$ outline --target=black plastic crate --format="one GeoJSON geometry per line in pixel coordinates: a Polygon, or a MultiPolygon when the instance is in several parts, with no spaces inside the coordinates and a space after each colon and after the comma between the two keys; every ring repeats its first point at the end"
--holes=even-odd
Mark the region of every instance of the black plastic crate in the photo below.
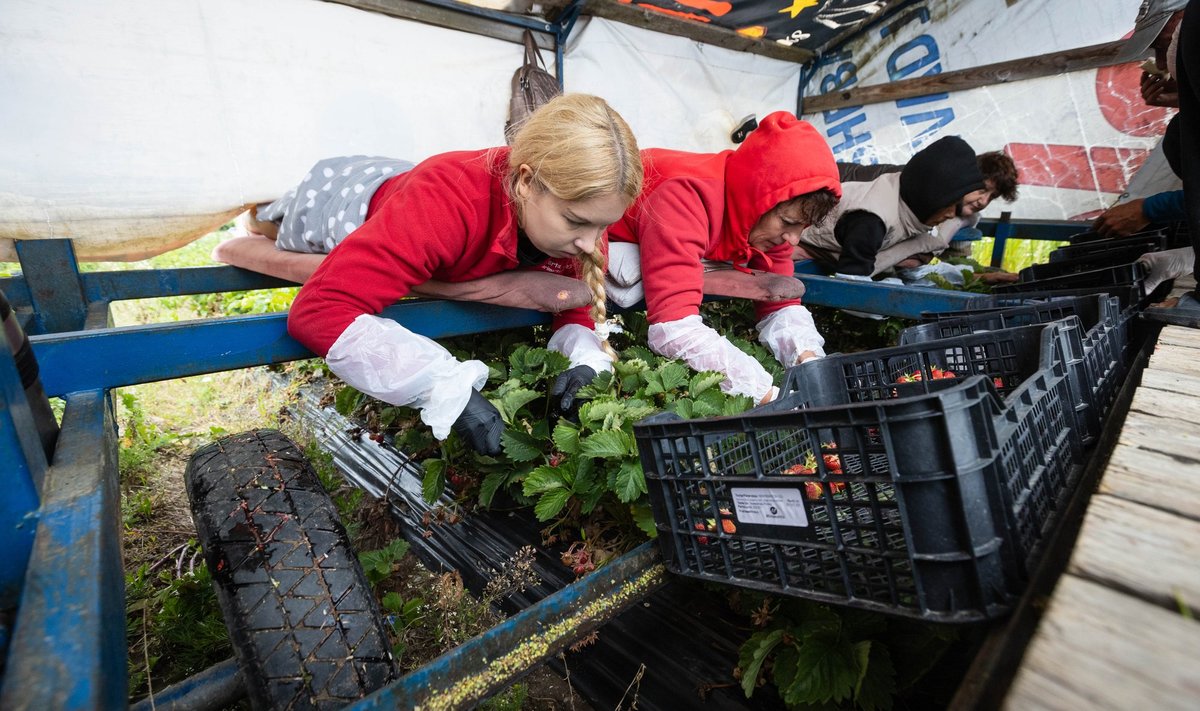
{"type": "Polygon", "coordinates": [[[930,343],[967,334],[993,332],[1008,328],[1047,323],[1073,317],[1079,320],[1081,327],[1073,327],[1063,331],[1066,360],[1081,446],[1090,447],[1097,438],[1115,390],[1111,386],[1115,368],[1107,343],[1101,344],[1102,353],[1091,353],[1088,349],[1110,328],[1116,325],[1121,313],[1118,298],[1102,295],[1091,296],[1004,309],[981,311],[905,328],[900,334],[900,344],[930,343]]]}
{"type": "Polygon", "coordinates": [[[1050,522],[1049,515],[1075,484],[1084,448],[1093,442],[1100,429],[1084,347],[1082,329],[1076,316],[1047,325],[1037,325],[986,332],[857,353],[833,355],[789,370],[781,391],[807,393],[823,403],[846,401],[835,399],[844,394],[852,402],[906,396],[920,389],[944,388],[946,380],[930,380],[934,368],[949,369],[960,378],[979,373],[990,378],[1006,409],[1005,419],[1013,417],[1013,409],[1030,398],[1030,390],[1044,391],[1031,410],[1022,413],[1012,432],[999,436],[1004,448],[1015,446],[1014,452],[1003,449],[1008,465],[1003,471],[1004,499],[1018,566],[1024,572],[1042,529],[1050,522]],[[912,372],[921,372],[921,380],[899,384],[895,381],[912,372]],[[833,392],[838,382],[843,386],[841,392],[833,392]]]}
{"type": "Polygon", "coordinates": [[[906,328],[900,334],[900,344],[955,336],[1014,327],[1048,323],[1073,315],[1078,317],[1085,331],[1090,330],[1102,321],[1114,321],[1120,312],[1119,301],[1105,294],[1091,294],[1010,306],[992,306],[974,309],[939,312],[922,312],[921,318],[925,323],[906,328]]]}
{"type": "Polygon", "coordinates": [[[1169,238],[1168,229],[1156,228],[1120,237],[1105,236],[1097,232],[1089,230],[1070,236],[1067,240],[1071,246],[1079,246],[1087,244],[1111,243],[1116,240],[1132,240],[1139,239],[1150,240],[1160,236],[1169,238]]]}
{"type": "Polygon", "coordinates": [[[1121,299],[1122,309],[1141,303],[1145,296],[1142,286],[1145,272],[1144,266],[1136,262],[1090,271],[998,286],[993,288],[993,294],[1014,296],[1027,292],[1051,292],[1061,289],[1090,289],[1094,293],[1108,293],[1121,299]]]}
{"type": "Polygon", "coordinates": [[[1011,406],[999,401],[992,375],[862,386],[848,378],[830,378],[826,361],[846,360],[868,354],[832,356],[792,368],[787,379],[797,390],[740,416],[686,421],[664,413],[637,423],[635,431],[667,568],[685,576],[935,621],[966,622],[999,616],[1019,591],[1022,579],[1073,480],[1079,455],[1074,440],[1061,338],[1058,324],[1043,329],[1033,357],[1046,363],[1010,392],[1011,406]]]}
{"type": "Polygon", "coordinates": [[[1033,265],[1020,270],[1019,277],[1022,281],[1027,281],[1090,271],[1137,261],[1142,255],[1162,250],[1145,244],[1134,244],[1095,252],[1091,254],[1065,257],[1060,255],[1062,248],[1051,253],[1047,263],[1033,265]]]}
{"type": "Polygon", "coordinates": [[[966,622],[1002,615],[1014,595],[1012,561],[1003,549],[1007,526],[997,502],[1001,497],[992,423],[999,407],[985,378],[975,376],[938,393],[874,403],[812,408],[800,393],[781,398],[769,412],[688,422],[664,412],[634,426],[667,569],[685,576],[935,621],[966,622]],[[828,444],[840,435],[846,446],[841,450],[828,444]],[[812,474],[803,473],[806,460],[814,466],[812,474]]]}

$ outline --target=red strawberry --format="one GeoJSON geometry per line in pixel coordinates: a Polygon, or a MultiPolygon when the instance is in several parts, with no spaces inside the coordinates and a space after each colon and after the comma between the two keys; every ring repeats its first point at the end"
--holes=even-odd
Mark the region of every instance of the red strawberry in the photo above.
{"type": "Polygon", "coordinates": [[[731,535],[736,533],[736,526],[733,520],[731,511],[727,508],[721,508],[719,512],[721,516],[721,525],[724,532],[731,535]]]}
{"type": "Polygon", "coordinates": [[[837,455],[833,454],[824,454],[822,459],[827,470],[834,474],[842,474],[842,465],[837,455]]]}
{"type": "Polygon", "coordinates": [[[822,485],[818,482],[809,481],[804,484],[806,497],[810,500],[819,500],[822,495],[822,485]]]}
{"type": "Polygon", "coordinates": [[[921,381],[923,379],[923,375],[920,370],[900,375],[895,381],[898,383],[908,383],[921,381]]]}
{"type": "Polygon", "coordinates": [[[998,388],[1003,388],[1004,384],[1002,378],[998,377],[993,377],[993,384],[998,388]]]}
{"type": "MultiPolygon", "coordinates": [[[[707,536],[698,536],[696,539],[699,544],[704,545],[708,544],[709,540],[707,536]]],[[[704,524],[699,522],[694,525],[694,529],[698,531],[705,531],[706,529],[704,524]]]]}

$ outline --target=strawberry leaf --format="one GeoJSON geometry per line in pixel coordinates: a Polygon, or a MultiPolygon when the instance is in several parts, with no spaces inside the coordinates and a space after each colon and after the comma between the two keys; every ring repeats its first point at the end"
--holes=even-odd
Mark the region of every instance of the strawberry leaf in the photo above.
{"type": "Polygon", "coordinates": [[[644,502],[635,502],[630,505],[631,516],[633,520],[640,530],[644,532],[650,539],[656,539],[658,533],[652,510],[648,504],[644,502]]]}
{"type": "Polygon", "coordinates": [[[512,461],[519,462],[531,461],[542,456],[543,452],[543,443],[527,432],[505,428],[501,435],[501,440],[503,451],[512,461]]]}
{"type": "Polygon", "coordinates": [[[565,489],[567,485],[562,473],[556,467],[542,466],[536,468],[526,475],[522,483],[522,491],[527,496],[533,496],[557,489],[565,489]]]}
{"type": "Polygon", "coordinates": [[[895,670],[887,646],[882,643],[875,644],[869,641],[859,642],[856,648],[867,645],[867,655],[860,654],[861,669],[854,693],[854,699],[857,706],[865,711],[886,711],[892,708],[893,697],[897,690],[895,670]]]}
{"type": "Polygon", "coordinates": [[[785,701],[788,705],[810,704],[820,704],[832,701],[839,702],[852,696],[859,675],[859,671],[854,646],[840,634],[840,630],[827,627],[812,633],[806,633],[799,648],[796,663],[796,674],[787,687],[780,689],[785,701]]]}
{"type": "Polygon", "coordinates": [[[505,472],[494,472],[487,475],[481,483],[479,495],[479,501],[480,505],[486,508],[490,506],[496,492],[505,482],[508,476],[505,472]]]}
{"type": "Polygon", "coordinates": [[[567,489],[554,489],[543,494],[539,499],[534,509],[535,515],[539,521],[546,521],[557,515],[564,507],[570,498],[571,494],[567,489]]]}
{"type": "Polygon", "coordinates": [[[755,404],[751,397],[743,395],[737,395],[735,396],[727,396],[724,402],[721,415],[728,416],[739,414],[751,408],[755,404]]]}
{"type": "Polygon", "coordinates": [[[540,397],[538,392],[524,388],[510,390],[502,395],[498,401],[493,401],[506,424],[513,425],[519,410],[527,404],[540,397]]]}
{"type": "Polygon", "coordinates": [[[628,433],[621,430],[605,430],[591,435],[581,441],[581,453],[586,456],[597,458],[617,458],[629,456],[634,456],[636,452],[634,438],[628,433]]]}
{"type": "Polygon", "coordinates": [[[713,387],[718,386],[725,378],[724,374],[710,371],[707,371],[698,373],[692,377],[688,389],[691,396],[696,397],[713,387]]]}
{"type": "Polygon", "coordinates": [[[434,503],[445,489],[447,461],[440,459],[428,459],[423,462],[424,474],[422,485],[422,495],[426,502],[434,503]]]}
{"type": "Polygon", "coordinates": [[[555,427],[552,438],[555,448],[564,453],[570,455],[579,453],[579,445],[580,433],[577,427],[565,421],[560,421],[555,427]]]}
{"type": "Polygon", "coordinates": [[[614,417],[620,414],[624,407],[621,403],[610,400],[588,402],[581,406],[579,413],[581,424],[589,426],[593,429],[602,429],[614,417]]]}
{"type": "Polygon", "coordinates": [[[626,460],[621,463],[616,476],[616,493],[620,501],[627,503],[634,501],[641,495],[647,493],[644,474],[640,462],[635,460],[626,460]]]}
{"type": "Polygon", "coordinates": [[[753,635],[741,646],[739,656],[739,664],[742,674],[742,688],[747,698],[751,697],[756,686],[761,669],[767,658],[782,641],[784,633],[784,629],[777,629],[770,631],[758,632],[753,635]]]}
{"type": "Polygon", "coordinates": [[[334,402],[335,410],[340,414],[347,417],[360,405],[365,396],[359,391],[349,386],[343,386],[335,395],[334,402]]]}

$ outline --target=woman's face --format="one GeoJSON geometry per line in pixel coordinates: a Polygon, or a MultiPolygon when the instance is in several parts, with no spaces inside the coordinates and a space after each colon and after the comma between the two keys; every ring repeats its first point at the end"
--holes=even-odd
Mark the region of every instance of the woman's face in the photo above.
{"type": "Polygon", "coordinates": [[[800,234],[809,226],[805,220],[803,209],[799,202],[792,201],[779,204],[764,214],[751,229],[748,238],[749,246],[765,252],[786,242],[794,247],[799,243],[800,234]]]}
{"type": "Polygon", "coordinates": [[[608,227],[620,219],[630,204],[625,195],[610,193],[579,201],[568,201],[558,198],[534,182],[531,168],[522,164],[516,190],[523,207],[520,213],[521,226],[535,247],[552,258],[575,257],[585,253],[590,254],[596,249],[608,227]]]}

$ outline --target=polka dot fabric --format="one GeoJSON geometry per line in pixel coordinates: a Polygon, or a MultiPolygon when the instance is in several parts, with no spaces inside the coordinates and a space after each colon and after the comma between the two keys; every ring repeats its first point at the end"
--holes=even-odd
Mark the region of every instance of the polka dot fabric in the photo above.
{"type": "Polygon", "coordinates": [[[274,221],[280,225],[276,248],[287,251],[324,254],[329,252],[366,219],[370,201],[377,189],[386,181],[413,168],[413,163],[401,160],[360,155],[322,159],[310,170],[301,183],[278,200],[257,210],[258,220],[274,221]]]}

